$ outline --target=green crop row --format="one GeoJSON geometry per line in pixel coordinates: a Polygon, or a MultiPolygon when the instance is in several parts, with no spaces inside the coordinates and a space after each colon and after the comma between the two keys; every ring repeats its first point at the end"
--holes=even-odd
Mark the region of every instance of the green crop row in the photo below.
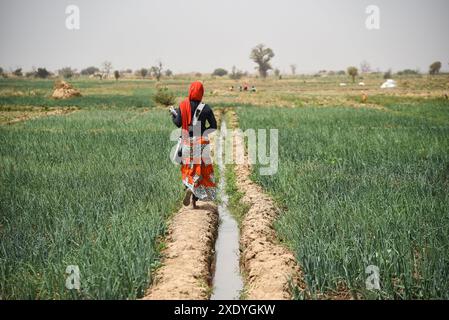
{"type": "Polygon", "coordinates": [[[271,176],[261,176],[256,165],[252,178],[262,185],[276,200],[283,212],[275,225],[279,237],[291,247],[303,271],[308,295],[316,298],[320,294],[331,295],[349,293],[355,297],[393,299],[426,298],[449,299],[449,105],[445,102],[407,106],[392,106],[387,110],[359,109],[339,107],[327,108],[300,108],[294,109],[241,107],[237,109],[241,128],[279,129],[279,172],[271,176]],[[367,290],[366,283],[368,276],[365,269],[371,265],[378,266],[380,273],[380,290],[367,290]]]}
{"type": "Polygon", "coordinates": [[[179,205],[181,190],[178,168],[171,164],[168,153],[173,144],[168,138],[173,125],[165,112],[154,110],[149,112],[108,110],[86,110],[63,116],[51,116],[7,126],[0,126],[0,299],[88,299],[95,298],[118,299],[134,299],[143,295],[151,279],[151,270],[159,265],[160,236],[164,234],[166,218],[179,205]],[[68,290],[65,285],[68,276],[65,272],[68,265],[77,265],[80,270],[80,290],[68,290]]]}

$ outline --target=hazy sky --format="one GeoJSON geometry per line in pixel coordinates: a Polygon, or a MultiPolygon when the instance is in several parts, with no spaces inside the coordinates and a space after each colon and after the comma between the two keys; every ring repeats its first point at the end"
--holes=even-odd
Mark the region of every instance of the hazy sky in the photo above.
{"type": "Polygon", "coordinates": [[[373,68],[388,69],[418,68],[422,71],[427,71],[429,64],[437,59],[443,62],[443,69],[449,69],[449,0],[226,0],[27,0],[0,0],[0,66],[4,68],[22,67],[26,69],[43,66],[53,71],[67,65],[78,69],[93,65],[98,66],[105,60],[110,60],[115,69],[149,67],[159,60],[175,72],[210,72],[217,67],[231,68],[234,64],[241,69],[254,72],[254,65],[249,58],[250,49],[261,42],[269,46],[276,52],[272,65],[289,73],[289,64],[296,64],[299,72],[312,72],[323,69],[332,70],[346,69],[349,65],[359,66],[361,61],[367,60],[373,68]],[[80,8],[80,30],[70,30],[66,28],[66,5],[75,4],[80,8]],[[368,5],[377,5],[380,9],[380,30],[368,30],[365,25],[368,14],[364,12],[368,5]]]}

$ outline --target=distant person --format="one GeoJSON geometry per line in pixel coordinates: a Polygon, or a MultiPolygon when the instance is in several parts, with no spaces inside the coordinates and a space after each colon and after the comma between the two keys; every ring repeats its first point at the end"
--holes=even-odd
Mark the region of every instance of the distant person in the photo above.
{"type": "Polygon", "coordinates": [[[361,99],[362,103],[366,103],[368,99],[368,95],[364,92],[363,91],[361,99]]]}
{"type": "Polygon", "coordinates": [[[239,91],[242,92],[243,91],[243,87],[241,86],[239,86],[239,91]]]}
{"type": "Polygon", "coordinates": [[[206,201],[211,201],[215,200],[216,192],[216,187],[214,179],[214,171],[208,150],[209,141],[208,134],[217,129],[217,123],[213,112],[210,106],[201,102],[204,94],[204,88],[202,82],[196,81],[191,84],[189,91],[189,97],[184,100],[176,110],[171,109],[172,118],[173,122],[178,128],[182,127],[182,136],[181,145],[183,150],[181,168],[182,178],[182,182],[186,190],[183,205],[188,206],[192,200],[194,209],[197,209],[197,200],[206,201]]]}
{"type": "Polygon", "coordinates": [[[250,91],[253,92],[257,92],[257,90],[255,86],[254,85],[252,86],[250,91]]]}
{"type": "Polygon", "coordinates": [[[231,86],[229,89],[229,91],[232,91],[230,92],[234,91],[234,86],[231,86]]]}

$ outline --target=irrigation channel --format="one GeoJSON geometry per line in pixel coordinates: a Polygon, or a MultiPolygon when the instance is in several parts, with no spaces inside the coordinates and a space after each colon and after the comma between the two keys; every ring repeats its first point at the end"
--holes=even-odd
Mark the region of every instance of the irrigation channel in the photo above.
{"type": "Polygon", "coordinates": [[[226,193],[226,188],[225,173],[226,168],[223,155],[225,139],[227,135],[227,129],[225,120],[223,116],[221,123],[221,128],[217,143],[217,162],[220,173],[220,181],[218,187],[218,192],[221,196],[221,202],[218,208],[220,222],[215,247],[215,264],[213,282],[213,292],[211,296],[211,300],[235,300],[239,299],[243,286],[242,278],[240,273],[239,234],[239,228],[238,224],[230,212],[228,208],[229,199],[226,193]]]}

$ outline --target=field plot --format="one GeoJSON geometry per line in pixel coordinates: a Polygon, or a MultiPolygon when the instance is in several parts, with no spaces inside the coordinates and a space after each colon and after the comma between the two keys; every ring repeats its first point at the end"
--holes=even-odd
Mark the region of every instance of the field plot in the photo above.
{"type": "Polygon", "coordinates": [[[446,101],[437,99],[419,104],[387,104],[383,110],[344,107],[268,108],[243,107],[237,108],[241,128],[278,128],[280,137],[279,173],[273,176],[259,176],[255,169],[252,177],[275,198],[283,211],[275,226],[279,236],[292,248],[304,273],[308,296],[314,298],[356,296],[362,298],[449,298],[449,106],[446,101]],[[381,292],[367,291],[365,285],[368,275],[365,271],[370,264],[379,267],[381,292]]]}
{"type": "MultiPolygon", "coordinates": [[[[236,110],[241,128],[279,129],[280,141],[279,172],[273,176],[258,176],[257,165],[251,178],[273,197],[282,211],[276,223],[276,236],[291,248],[304,274],[305,294],[296,292],[295,298],[448,298],[449,286],[449,105],[443,94],[448,88],[447,76],[431,78],[420,76],[399,79],[401,87],[383,92],[378,87],[383,80],[377,75],[369,75],[363,88],[354,83],[340,89],[341,77],[300,77],[284,79],[247,79],[257,87],[257,92],[230,91],[241,83],[233,80],[203,77],[206,90],[204,100],[218,113],[236,110]],[[372,264],[380,269],[381,292],[365,290],[366,268],[372,264]],[[368,92],[368,102],[361,102],[361,92],[368,92]]],[[[178,211],[182,195],[179,168],[171,164],[168,153],[173,144],[169,139],[173,126],[167,111],[154,103],[151,98],[159,86],[167,87],[179,101],[186,96],[190,78],[173,78],[162,81],[131,79],[117,81],[77,78],[70,81],[83,96],[60,101],[51,98],[54,80],[0,79],[0,299],[28,298],[33,299],[133,299],[143,297],[153,279],[153,270],[164,264],[161,253],[169,243],[166,238],[167,218],[178,211]],[[66,290],[66,267],[70,265],[78,265],[81,273],[81,290],[66,290]]],[[[225,176],[231,207],[241,223],[249,208],[240,202],[243,192],[236,190],[236,177],[227,170],[225,176]]]]}
{"type": "Polygon", "coordinates": [[[133,299],[143,295],[151,278],[148,272],[159,264],[159,250],[162,245],[157,238],[164,234],[166,217],[178,207],[181,194],[177,167],[171,164],[168,153],[173,143],[168,139],[172,126],[166,113],[159,110],[134,109],[130,110],[81,110],[69,115],[45,117],[0,127],[0,299],[28,298],[33,299],[90,298],[133,299]],[[68,265],[78,265],[81,273],[81,291],[67,290],[65,286],[65,270],[68,265]]]}
{"type": "Polygon", "coordinates": [[[18,107],[41,107],[45,108],[58,107],[100,108],[105,107],[127,108],[138,107],[150,107],[154,105],[151,99],[153,91],[152,86],[149,86],[150,81],[124,81],[120,82],[112,81],[107,81],[79,80],[71,81],[75,88],[79,89],[83,96],[65,100],[55,100],[50,97],[53,90],[54,81],[50,80],[20,80],[0,79],[0,110],[9,110],[13,108],[18,109],[18,107]]]}

